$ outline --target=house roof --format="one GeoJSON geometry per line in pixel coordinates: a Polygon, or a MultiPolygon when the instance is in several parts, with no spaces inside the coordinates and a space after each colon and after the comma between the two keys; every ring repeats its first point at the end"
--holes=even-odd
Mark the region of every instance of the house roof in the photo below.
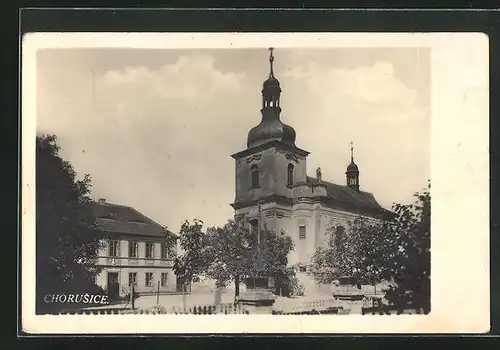
{"type": "MultiPolygon", "coordinates": [[[[358,191],[347,186],[332,183],[322,180],[321,184],[325,185],[327,193],[327,199],[338,206],[347,210],[356,210],[361,212],[372,211],[389,214],[390,212],[379,204],[372,193],[362,191],[358,191]]],[[[319,184],[317,178],[307,177],[307,183],[319,184]]]]}
{"type": "MultiPolygon", "coordinates": [[[[102,230],[102,231],[110,233],[118,233],[134,235],[139,235],[163,237],[165,233],[165,229],[160,224],[149,218],[132,207],[104,202],[96,202],[94,206],[98,224],[102,230]]],[[[172,232],[167,230],[168,234],[177,237],[177,235],[172,232]]]]}

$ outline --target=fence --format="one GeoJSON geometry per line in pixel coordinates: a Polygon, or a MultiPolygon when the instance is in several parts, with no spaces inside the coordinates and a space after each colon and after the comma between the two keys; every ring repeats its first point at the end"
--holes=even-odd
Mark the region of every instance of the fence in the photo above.
{"type": "Polygon", "coordinates": [[[402,314],[420,314],[424,313],[423,309],[413,307],[408,305],[404,307],[397,307],[393,305],[388,305],[384,304],[382,298],[370,297],[366,297],[363,301],[363,305],[361,311],[362,315],[373,315],[377,314],[381,315],[402,314]]]}
{"type": "Polygon", "coordinates": [[[298,303],[293,303],[293,300],[291,303],[280,305],[275,305],[274,309],[272,313],[274,314],[291,315],[314,314],[336,314],[344,308],[339,305],[335,298],[329,298],[329,299],[309,301],[302,301],[298,303]]]}
{"type": "Polygon", "coordinates": [[[154,307],[150,309],[142,310],[123,310],[120,314],[170,314],[183,315],[181,314],[200,315],[233,314],[249,314],[249,311],[240,304],[225,303],[227,304],[213,305],[200,305],[187,308],[186,309],[173,307],[170,312],[163,307],[154,307]]]}
{"type": "Polygon", "coordinates": [[[249,314],[249,312],[243,305],[239,304],[225,303],[227,304],[213,305],[200,305],[188,308],[185,310],[175,307],[169,312],[163,307],[157,306],[147,309],[114,308],[110,308],[93,310],[82,310],[54,313],[60,315],[101,315],[148,314],[154,315],[159,314],[175,314],[179,315],[184,314],[198,315],[235,314],[249,314]]]}

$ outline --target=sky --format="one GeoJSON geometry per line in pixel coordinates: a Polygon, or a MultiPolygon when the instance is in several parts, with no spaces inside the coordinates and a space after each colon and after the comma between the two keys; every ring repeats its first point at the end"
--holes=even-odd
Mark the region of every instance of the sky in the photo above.
{"type": "MultiPolygon", "coordinates": [[[[90,174],[92,178],[92,198],[104,198],[111,203],[131,206],[175,232],[179,230],[182,220],[200,218],[208,225],[222,225],[233,216],[235,165],[231,155],[246,148],[248,130],[260,122],[261,94],[262,84],[269,74],[268,49],[153,50],[149,49],[44,49],[37,52],[37,134],[56,134],[61,150],[60,155],[72,164],[79,177],[90,174]]],[[[324,180],[345,185],[345,171],[350,159],[349,143],[353,140],[355,161],[360,169],[360,189],[373,193],[380,204],[389,209],[394,202],[410,204],[414,192],[425,187],[430,176],[430,51],[425,48],[334,48],[316,49],[280,48],[274,50],[274,71],[281,84],[281,120],[296,130],[298,147],[311,152],[307,160],[308,175],[314,176],[316,168],[321,167],[324,180]]]]}

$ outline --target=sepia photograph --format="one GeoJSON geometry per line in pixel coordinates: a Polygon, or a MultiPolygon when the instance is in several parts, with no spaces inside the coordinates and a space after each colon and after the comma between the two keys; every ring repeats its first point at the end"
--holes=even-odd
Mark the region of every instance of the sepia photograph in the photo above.
{"type": "MultiPolygon", "coordinates": [[[[235,45],[234,37],[214,36],[214,45],[153,46],[97,45],[41,45],[31,54],[30,121],[24,116],[23,138],[28,138],[34,166],[24,183],[34,180],[27,204],[33,214],[28,248],[23,248],[23,271],[30,265],[33,314],[57,317],[133,317],[240,316],[307,317],[307,322],[344,322],[354,316],[363,316],[362,322],[380,323],[382,316],[394,324],[420,317],[431,317],[448,296],[440,262],[454,246],[436,242],[467,237],[435,227],[435,181],[439,208],[454,200],[443,197],[443,169],[433,161],[437,127],[440,111],[435,109],[436,84],[450,83],[436,74],[432,45],[421,40],[407,45],[381,40],[374,44],[326,45],[290,44],[292,38],[264,40],[266,35],[250,38],[250,45],[235,45]]],[[[472,71],[466,81],[487,97],[487,76],[472,71]]],[[[477,118],[478,129],[488,122],[477,118]]]]}

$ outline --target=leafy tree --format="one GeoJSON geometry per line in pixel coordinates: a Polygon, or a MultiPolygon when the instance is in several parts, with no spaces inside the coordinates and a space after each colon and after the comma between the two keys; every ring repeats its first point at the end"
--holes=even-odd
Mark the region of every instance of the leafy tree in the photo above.
{"type": "Polygon", "coordinates": [[[414,194],[415,200],[414,204],[408,205],[394,204],[394,211],[397,215],[389,228],[394,232],[395,238],[390,254],[391,258],[387,260],[386,270],[388,274],[393,276],[395,285],[391,285],[386,294],[386,300],[402,308],[408,304],[423,309],[425,313],[430,312],[430,225],[431,205],[430,184],[423,192],[414,194]]]}
{"type": "Polygon", "coordinates": [[[93,289],[92,279],[100,272],[100,268],[96,266],[97,254],[101,243],[102,235],[96,224],[93,204],[89,196],[91,185],[90,175],[85,175],[82,180],[77,180],[77,176],[71,164],[60,157],[59,152],[60,148],[55,135],[44,135],[36,137],[36,271],[37,311],[41,310],[49,305],[43,303],[43,297],[47,294],[70,292],[84,293],[93,289]]]}
{"type": "Polygon", "coordinates": [[[207,275],[216,280],[218,286],[224,286],[232,280],[235,284],[235,297],[239,296],[239,288],[242,278],[263,277],[271,277],[275,279],[277,288],[282,288],[291,282],[294,276],[294,270],[287,266],[289,252],[294,249],[293,240],[282,231],[278,233],[265,229],[261,242],[257,242],[257,237],[240,222],[230,221],[221,228],[210,228],[206,231],[209,238],[209,246],[206,251],[208,263],[207,275]]]}
{"type": "Polygon", "coordinates": [[[295,269],[287,265],[290,252],[294,250],[294,243],[291,237],[287,235],[284,231],[277,232],[267,230],[264,236],[264,241],[261,247],[259,260],[264,262],[264,271],[265,275],[275,278],[276,291],[281,294],[287,296],[292,293],[296,282],[295,273],[295,269]]]}
{"type": "Polygon", "coordinates": [[[318,248],[313,255],[311,273],[317,282],[328,284],[343,276],[353,276],[362,281],[368,281],[373,284],[379,282],[384,276],[384,270],[386,255],[386,250],[389,245],[390,239],[383,223],[371,222],[362,217],[357,217],[356,219],[348,223],[347,230],[342,226],[330,227],[328,232],[330,233],[327,246],[318,248]]]}
{"type": "Polygon", "coordinates": [[[239,296],[239,290],[241,278],[247,275],[252,268],[251,266],[254,261],[251,247],[255,245],[255,238],[250,232],[241,225],[233,220],[229,220],[227,224],[222,227],[212,227],[207,230],[208,239],[207,258],[209,262],[207,269],[207,275],[216,280],[217,287],[222,287],[227,285],[230,281],[234,281],[235,285],[235,297],[239,296]]]}
{"type": "Polygon", "coordinates": [[[179,237],[175,236],[174,234],[169,231],[167,226],[163,226],[164,232],[164,241],[162,242],[163,246],[164,247],[162,248],[167,250],[169,259],[173,259],[175,262],[175,260],[177,256],[177,241],[179,237]]]}
{"type": "Polygon", "coordinates": [[[200,279],[206,272],[208,264],[206,251],[207,245],[207,237],[203,230],[203,221],[195,218],[192,223],[186,220],[181,226],[179,237],[180,247],[182,252],[183,253],[175,258],[173,269],[178,278],[185,283],[198,282],[200,279]]]}

